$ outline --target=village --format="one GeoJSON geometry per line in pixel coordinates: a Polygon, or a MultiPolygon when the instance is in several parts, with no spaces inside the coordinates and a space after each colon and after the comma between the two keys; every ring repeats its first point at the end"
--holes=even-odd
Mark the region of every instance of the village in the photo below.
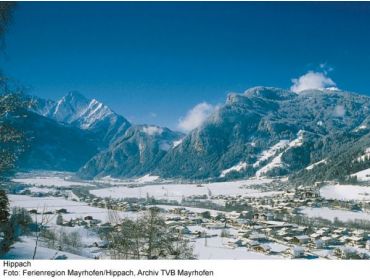
{"type": "MultiPolygon", "coordinates": [[[[195,194],[184,197],[179,201],[151,196],[117,198],[96,196],[85,187],[31,187],[26,185],[14,187],[13,198],[26,197],[34,199],[43,199],[56,198],[75,203],[76,207],[81,204],[89,210],[79,213],[74,213],[76,208],[62,207],[26,207],[30,214],[37,215],[49,215],[54,217],[56,226],[66,228],[81,228],[93,232],[98,232],[117,226],[120,216],[134,219],[152,207],[158,207],[165,218],[166,223],[175,234],[182,234],[194,247],[196,258],[218,258],[213,251],[221,249],[225,258],[270,258],[339,259],[370,259],[370,222],[365,220],[354,220],[350,222],[344,222],[337,218],[331,220],[318,217],[308,217],[302,213],[304,209],[336,209],[350,213],[366,213],[370,207],[370,201],[343,201],[325,198],[320,195],[321,183],[311,187],[292,187],[281,181],[262,185],[259,187],[268,193],[273,188],[279,190],[268,195],[251,196],[240,194],[214,194],[210,191],[203,195],[195,194]]],[[[93,249],[93,258],[108,258],[107,242],[98,239],[84,245],[93,249]]],[[[259,186],[251,185],[243,188],[256,188],[259,186]]],[[[201,184],[197,184],[198,189],[206,188],[201,184]]]]}

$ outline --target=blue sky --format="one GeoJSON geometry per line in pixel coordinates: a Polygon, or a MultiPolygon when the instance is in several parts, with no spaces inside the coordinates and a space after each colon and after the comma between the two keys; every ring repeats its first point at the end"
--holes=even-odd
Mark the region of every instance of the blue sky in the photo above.
{"type": "Polygon", "coordinates": [[[179,121],[193,108],[200,118],[210,112],[215,105],[223,103],[228,92],[241,92],[250,87],[260,85],[291,88],[293,78],[298,78],[308,72],[322,74],[325,85],[335,85],[340,88],[370,94],[370,3],[249,3],[243,2],[221,3],[121,3],[44,3],[24,3],[19,4],[6,40],[5,54],[0,56],[1,68],[4,73],[30,88],[32,94],[53,99],[59,98],[69,91],[77,90],[86,96],[100,100],[135,123],[152,123],[179,129],[179,121]]]}

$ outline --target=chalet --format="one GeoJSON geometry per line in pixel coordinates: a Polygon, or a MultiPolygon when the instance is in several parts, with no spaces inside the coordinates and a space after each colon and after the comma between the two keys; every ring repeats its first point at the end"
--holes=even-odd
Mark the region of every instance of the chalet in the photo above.
{"type": "Polygon", "coordinates": [[[289,243],[294,243],[292,242],[293,238],[294,237],[289,236],[286,236],[282,239],[285,241],[289,243]]]}
{"type": "Polygon", "coordinates": [[[323,241],[324,246],[328,246],[332,244],[333,244],[333,240],[332,238],[328,236],[325,236],[321,238],[322,243],[323,241]]]}
{"type": "Polygon", "coordinates": [[[349,244],[353,246],[360,245],[364,239],[362,236],[358,236],[354,235],[350,237],[349,240],[349,244]]]}
{"type": "Polygon", "coordinates": [[[266,254],[270,253],[271,249],[271,247],[269,245],[265,244],[257,244],[257,245],[252,247],[253,250],[257,252],[266,254]]]}
{"type": "Polygon", "coordinates": [[[346,235],[342,236],[341,236],[338,241],[342,244],[345,244],[350,241],[350,237],[346,235]]]}
{"type": "Polygon", "coordinates": [[[310,239],[309,236],[305,235],[298,235],[300,236],[295,236],[293,237],[291,242],[295,244],[299,244],[301,245],[306,244],[308,243],[310,239]]]}
{"type": "Polygon", "coordinates": [[[251,240],[254,240],[260,242],[264,242],[268,241],[268,239],[266,235],[264,234],[259,233],[255,232],[254,232],[250,234],[248,238],[251,240]]]}
{"type": "Polygon", "coordinates": [[[326,227],[322,227],[324,228],[320,228],[320,229],[316,231],[317,233],[323,235],[329,233],[330,229],[326,227]]]}
{"type": "Polygon", "coordinates": [[[295,246],[291,248],[290,247],[289,252],[292,258],[299,258],[303,257],[305,253],[304,248],[297,246],[295,246]]]}
{"type": "Polygon", "coordinates": [[[314,241],[320,239],[322,236],[322,234],[316,232],[312,234],[311,233],[310,237],[312,241],[314,241]]]}
{"type": "Polygon", "coordinates": [[[323,240],[319,239],[315,240],[314,241],[314,247],[318,249],[321,249],[325,247],[325,244],[323,240]]]}
{"type": "Polygon", "coordinates": [[[344,228],[338,228],[334,230],[333,233],[342,235],[347,234],[348,234],[348,229],[344,228]]]}
{"type": "Polygon", "coordinates": [[[245,243],[248,248],[253,248],[253,247],[258,245],[259,244],[260,244],[258,241],[252,240],[247,239],[245,243]]]}

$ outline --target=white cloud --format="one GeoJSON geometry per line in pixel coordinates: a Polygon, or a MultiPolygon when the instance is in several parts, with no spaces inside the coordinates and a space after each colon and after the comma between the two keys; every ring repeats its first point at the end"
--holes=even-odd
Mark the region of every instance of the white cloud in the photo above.
{"type": "Polygon", "coordinates": [[[334,68],[330,66],[325,62],[326,63],[321,63],[319,66],[321,70],[326,75],[330,72],[334,70],[334,68]]]}
{"type": "Polygon", "coordinates": [[[198,127],[203,124],[204,121],[215,111],[216,107],[206,102],[203,102],[198,104],[190,110],[187,113],[185,117],[180,119],[178,124],[178,128],[182,131],[184,132],[188,132],[198,127]]]}
{"type": "Polygon", "coordinates": [[[336,83],[324,73],[318,72],[310,71],[296,79],[292,79],[293,84],[290,89],[294,92],[298,93],[304,90],[311,89],[321,89],[329,87],[335,87],[336,83]]]}
{"type": "Polygon", "coordinates": [[[153,136],[151,135],[161,134],[163,131],[163,129],[159,127],[155,126],[146,126],[142,128],[142,131],[147,134],[153,136]]]}

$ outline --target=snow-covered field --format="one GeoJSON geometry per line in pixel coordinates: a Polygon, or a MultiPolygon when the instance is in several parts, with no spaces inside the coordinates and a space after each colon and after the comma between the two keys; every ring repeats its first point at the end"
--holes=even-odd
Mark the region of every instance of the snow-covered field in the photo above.
{"type": "Polygon", "coordinates": [[[70,173],[54,172],[46,172],[44,173],[18,173],[15,178],[12,179],[13,182],[19,183],[27,185],[37,186],[60,187],[83,186],[95,186],[91,184],[86,182],[81,182],[72,180],[71,177],[72,176],[70,173]]]}
{"type": "Polygon", "coordinates": [[[335,209],[331,209],[326,207],[320,208],[314,208],[305,207],[301,208],[301,213],[309,217],[314,218],[318,218],[318,217],[326,219],[332,221],[336,218],[343,222],[346,222],[358,220],[363,220],[370,221],[370,213],[362,212],[357,212],[345,210],[335,209]]]}
{"type": "MultiPolygon", "coordinates": [[[[6,253],[2,258],[5,259],[32,259],[34,251],[35,245],[35,239],[32,237],[27,237],[25,236],[20,239],[22,240],[17,242],[12,246],[11,250],[6,253]]],[[[62,256],[68,259],[87,259],[83,257],[78,255],[65,252],[47,248],[42,246],[38,246],[36,254],[35,259],[44,259],[46,260],[51,259],[55,259],[62,256]]]]}
{"type": "Polygon", "coordinates": [[[145,198],[148,196],[158,199],[165,199],[179,201],[179,202],[184,198],[196,195],[206,195],[210,196],[225,195],[233,196],[240,195],[248,197],[255,197],[272,196],[277,194],[280,192],[273,191],[267,192],[263,192],[253,189],[248,189],[247,187],[255,184],[259,184],[271,182],[271,179],[260,179],[256,180],[250,180],[227,182],[222,182],[203,184],[200,186],[196,184],[162,184],[141,186],[133,188],[123,186],[92,190],[90,192],[94,195],[100,197],[123,198],[135,197],[138,198],[145,198]]]}
{"type": "Polygon", "coordinates": [[[325,186],[320,189],[320,195],[323,197],[327,199],[334,199],[346,201],[352,200],[363,201],[370,201],[370,187],[359,186],[355,185],[327,185],[329,186],[325,186]]]}
{"type": "Polygon", "coordinates": [[[137,183],[141,183],[143,184],[145,183],[157,181],[159,178],[159,176],[149,175],[151,174],[147,174],[135,180],[137,183]]]}
{"type": "Polygon", "coordinates": [[[351,174],[351,176],[356,176],[358,181],[361,182],[363,182],[370,181],[370,168],[368,169],[367,169],[360,171],[356,173],[351,174]]]}
{"type": "MultiPolygon", "coordinates": [[[[109,221],[108,210],[104,208],[93,207],[86,204],[86,203],[67,200],[62,198],[52,197],[34,197],[23,195],[9,195],[10,207],[22,207],[28,210],[37,209],[40,213],[44,211],[52,211],[63,208],[69,212],[63,215],[64,220],[69,221],[67,220],[78,218],[83,218],[88,215],[93,216],[93,218],[101,220],[103,223],[109,221]]],[[[117,212],[121,218],[135,218],[137,214],[136,212],[117,212]]],[[[56,220],[56,215],[50,215],[50,223],[55,224],[56,220]]]]}
{"type": "Polygon", "coordinates": [[[115,186],[126,186],[134,184],[141,184],[152,183],[157,181],[161,179],[159,178],[161,177],[148,174],[147,174],[143,176],[135,179],[124,179],[114,178],[110,176],[106,176],[104,177],[98,178],[92,181],[93,183],[110,185],[115,186]]]}

